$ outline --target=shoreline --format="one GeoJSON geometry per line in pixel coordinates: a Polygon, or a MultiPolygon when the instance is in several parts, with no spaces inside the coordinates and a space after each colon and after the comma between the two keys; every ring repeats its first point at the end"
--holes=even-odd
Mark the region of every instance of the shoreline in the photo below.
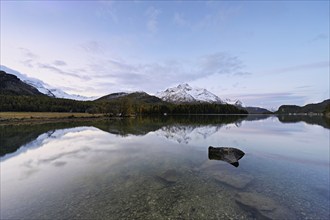
{"type": "Polygon", "coordinates": [[[102,120],[110,118],[102,114],[77,113],[57,112],[0,112],[0,126],[5,125],[12,125],[29,124],[33,123],[34,124],[54,123],[61,122],[66,122],[87,121],[102,120]]]}
{"type": "MultiPolygon", "coordinates": [[[[111,116],[105,114],[97,113],[99,114],[81,113],[59,112],[0,112],[0,126],[9,125],[34,124],[58,123],[65,122],[69,123],[70,122],[97,121],[101,120],[122,119],[127,117],[111,116]]],[[[189,116],[195,116],[206,115],[210,116],[223,115],[234,115],[257,116],[265,115],[270,116],[285,116],[298,117],[305,116],[314,117],[312,116],[322,117],[326,119],[330,119],[330,114],[322,114],[324,115],[316,114],[312,115],[304,114],[189,114],[189,116]]],[[[169,116],[187,116],[187,114],[178,114],[176,115],[166,115],[169,116]]]]}

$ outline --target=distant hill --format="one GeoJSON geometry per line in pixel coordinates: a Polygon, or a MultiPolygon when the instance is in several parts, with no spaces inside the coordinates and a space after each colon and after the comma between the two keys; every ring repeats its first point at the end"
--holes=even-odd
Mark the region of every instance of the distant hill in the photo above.
{"type": "Polygon", "coordinates": [[[118,92],[116,93],[112,93],[108,95],[103,96],[95,100],[97,101],[108,100],[108,101],[110,100],[114,100],[128,95],[130,93],[122,92],[118,92]]]}
{"type": "Polygon", "coordinates": [[[113,93],[102,97],[96,100],[97,101],[109,101],[116,102],[126,100],[133,104],[163,104],[167,103],[163,101],[159,98],[155,96],[150,95],[144,92],[139,92],[127,93],[122,92],[118,93],[113,93]]]}
{"type": "Polygon", "coordinates": [[[244,109],[248,111],[249,114],[272,114],[274,113],[264,108],[256,107],[244,107],[244,109]]]}
{"type": "Polygon", "coordinates": [[[26,95],[30,96],[37,95],[43,96],[45,95],[40,92],[34,87],[22,81],[17,77],[15,75],[9,74],[3,71],[0,71],[0,94],[5,95],[26,95]]]}
{"type": "Polygon", "coordinates": [[[275,113],[280,114],[289,114],[294,113],[298,114],[307,113],[326,113],[327,109],[330,109],[329,104],[330,106],[330,99],[327,99],[322,102],[313,104],[308,104],[302,107],[294,105],[284,105],[280,106],[277,112],[275,113]]]}
{"type": "Polygon", "coordinates": [[[167,103],[163,101],[157,97],[150,95],[144,92],[136,92],[130,93],[121,92],[117,93],[113,93],[102,97],[94,101],[94,103],[102,105],[104,108],[104,112],[108,113],[111,115],[118,115],[125,116],[139,114],[139,115],[144,114],[162,114],[167,111],[167,103]]]}

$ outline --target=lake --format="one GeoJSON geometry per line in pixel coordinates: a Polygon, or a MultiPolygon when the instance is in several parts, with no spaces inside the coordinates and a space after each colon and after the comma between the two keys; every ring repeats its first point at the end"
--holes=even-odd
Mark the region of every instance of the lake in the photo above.
{"type": "Polygon", "coordinates": [[[255,116],[198,116],[178,117],[145,118],[68,123],[33,125],[0,126],[1,148],[1,219],[268,219],[329,219],[329,158],[330,122],[321,117],[255,116]],[[235,166],[228,161],[210,156],[209,146],[237,148],[245,153],[235,166]]]}

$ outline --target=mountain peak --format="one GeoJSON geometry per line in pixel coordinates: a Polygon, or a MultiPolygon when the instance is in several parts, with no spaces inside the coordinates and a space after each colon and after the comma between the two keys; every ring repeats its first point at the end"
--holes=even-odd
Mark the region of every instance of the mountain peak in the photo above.
{"type": "Polygon", "coordinates": [[[192,103],[196,102],[213,103],[219,103],[223,104],[224,103],[219,97],[205,89],[196,88],[192,87],[187,83],[183,83],[176,86],[178,87],[169,88],[162,92],[157,93],[158,97],[165,101],[176,103],[192,103]]]}
{"type": "Polygon", "coordinates": [[[155,95],[160,98],[164,101],[175,103],[208,103],[229,104],[234,105],[239,107],[243,107],[243,103],[239,100],[235,100],[225,99],[225,101],[224,101],[216,95],[204,88],[198,88],[190,86],[188,83],[182,83],[175,87],[166,89],[165,91],[159,92],[155,95]]]}
{"type": "Polygon", "coordinates": [[[228,98],[226,98],[225,101],[227,104],[236,105],[234,106],[244,107],[242,102],[239,100],[238,99],[232,100],[228,98]]]}
{"type": "Polygon", "coordinates": [[[192,90],[192,87],[187,83],[181,83],[183,84],[179,84],[177,87],[178,89],[191,90],[192,90]]]}

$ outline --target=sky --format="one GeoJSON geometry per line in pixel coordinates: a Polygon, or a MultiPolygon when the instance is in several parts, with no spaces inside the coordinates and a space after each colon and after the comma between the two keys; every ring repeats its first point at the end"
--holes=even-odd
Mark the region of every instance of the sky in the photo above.
{"type": "Polygon", "coordinates": [[[147,1],[9,1],[1,0],[1,64],[32,77],[37,78],[68,93],[89,96],[102,96],[110,93],[124,91],[143,91],[153,94],[182,83],[188,83],[193,86],[207,89],[221,98],[239,99],[246,105],[276,109],[283,104],[293,104],[300,105],[319,102],[329,98],[329,19],[329,1],[147,1]]]}

